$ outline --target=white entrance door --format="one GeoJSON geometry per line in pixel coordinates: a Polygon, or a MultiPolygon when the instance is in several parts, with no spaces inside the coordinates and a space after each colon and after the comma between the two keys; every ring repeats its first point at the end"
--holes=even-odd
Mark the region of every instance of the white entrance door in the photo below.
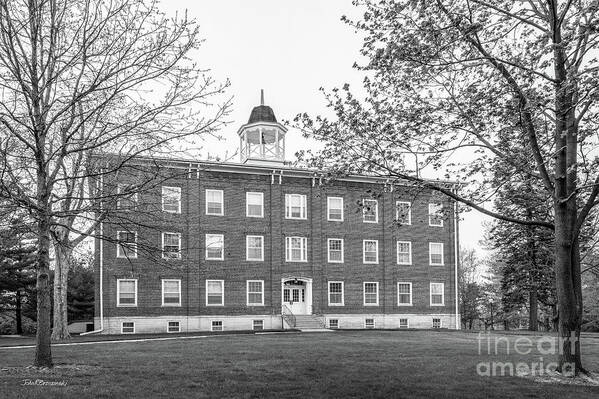
{"type": "Polygon", "coordinates": [[[283,287],[283,304],[289,308],[294,315],[301,314],[307,314],[306,297],[306,289],[305,285],[301,284],[291,283],[285,283],[283,287]]]}

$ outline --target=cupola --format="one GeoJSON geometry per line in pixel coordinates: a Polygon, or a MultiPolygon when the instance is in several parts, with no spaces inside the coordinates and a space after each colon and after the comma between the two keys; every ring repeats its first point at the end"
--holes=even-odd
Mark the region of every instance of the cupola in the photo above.
{"type": "Polygon", "coordinates": [[[284,126],[277,122],[274,112],[271,107],[264,105],[264,91],[261,89],[261,100],[260,105],[253,108],[248,123],[241,126],[238,132],[240,139],[240,159],[242,163],[250,164],[283,166],[285,159],[285,135],[287,130],[284,126]]]}

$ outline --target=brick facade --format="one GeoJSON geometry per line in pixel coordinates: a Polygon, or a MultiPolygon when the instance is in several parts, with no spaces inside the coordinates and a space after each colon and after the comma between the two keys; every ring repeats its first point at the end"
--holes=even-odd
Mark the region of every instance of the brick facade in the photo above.
{"type": "MultiPolygon", "coordinates": [[[[380,179],[361,177],[324,181],[311,171],[282,167],[271,168],[253,165],[182,162],[173,162],[170,177],[139,195],[138,201],[146,211],[117,214],[103,224],[103,236],[116,238],[117,230],[129,229],[137,232],[139,248],[137,259],[116,258],[115,241],[96,241],[96,282],[102,267],[104,333],[119,333],[121,321],[136,321],[136,332],[164,331],[167,320],[180,320],[182,331],[210,330],[210,320],[225,320],[224,329],[249,329],[253,318],[263,319],[265,328],[281,328],[282,278],[311,279],[312,313],[339,319],[341,328],[361,328],[364,317],[375,317],[377,328],[397,328],[401,315],[410,318],[410,327],[432,327],[432,317],[443,318],[442,327],[456,327],[455,244],[456,229],[452,203],[425,190],[400,184],[389,184],[380,179]],[[161,260],[148,249],[161,246],[161,232],[181,233],[181,259],[161,260]],[[288,235],[307,237],[307,262],[285,262],[285,239],[288,235]],[[285,194],[304,194],[307,199],[307,219],[301,220],[285,219],[285,194]],[[137,279],[137,306],[117,307],[117,279],[137,279]],[[181,214],[169,214],[161,211],[161,186],[181,187],[181,214]],[[162,306],[162,279],[181,279],[181,306],[162,306]],[[205,260],[205,234],[224,234],[224,260],[205,260]],[[224,216],[206,215],[206,189],[221,189],[224,194],[224,216]],[[246,235],[264,235],[264,261],[246,261],[246,235]],[[224,280],[224,306],[206,306],[206,280],[224,280]],[[246,306],[246,280],[264,280],[264,306],[246,306]],[[246,217],[246,195],[247,191],[264,193],[264,218],[246,217]],[[327,196],[344,197],[344,220],[340,222],[327,220],[327,196]],[[327,238],[342,238],[344,242],[344,263],[327,262],[327,238]],[[344,281],[344,306],[328,306],[328,281],[344,281]],[[412,202],[412,225],[398,225],[395,221],[395,201],[412,202]],[[378,199],[378,223],[364,223],[360,203],[369,197],[378,199]],[[363,264],[362,242],[369,239],[378,240],[379,264],[363,264]],[[379,282],[379,306],[363,306],[363,282],[379,282]],[[428,204],[442,202],[445,210],[443,227],[428,226],[428,204]],[[396,244],[398,240],[412,242],[412,265],[397,265],[396,244]],[[444,243],[444,266],[429,266],[429,242],[444,243]],[[398,306],[397,282],[412,282],[412,306],[398,306]],[[430,306],[430,282],[444,283],[444,306],[430,306]]],[[[99,284],[96,288],[96,315],[100,314],[99,284]]]]}

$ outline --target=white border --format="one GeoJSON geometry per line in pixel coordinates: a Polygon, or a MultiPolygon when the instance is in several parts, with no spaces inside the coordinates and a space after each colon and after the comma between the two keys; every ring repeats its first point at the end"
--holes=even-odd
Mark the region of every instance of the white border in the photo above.
{"type": "Polygon", "coordinates": [[[429,287],[429,302],[431,307],[440,307],[445,306],[445,283],[439,282],[430,282],[429,287]],[[442,294],[441,292],[442,298],[442,303],[440,304],[433,304],[432,301],[432,297],[433,293],[432,292],[432,288],[433,284],[440,284],[442,287],[442,294]]]}
{"type": "Polygon", "coordinates": [[[263,235],[246,235],[246,261],[255,261],[257,262],[264,261],[264,243],[265,239],[263,235]],[[259,238],[257,237],[261,238],[261,258],[257,259],[250,259],[249,256],[249,239],[252,238],[259,238]]]}
{"type": "Polygon", "coordinates": [[[362,200],[362,209],[363,223],[370,223],[374,224],[378,223],[379,219],[378,214],[378,200],[370,198],[365,198],[363,199],[362,200]],[[369,221],[365,220],[366,210],[365,201],[374,201],[375,203],[375,221],[369,221]]]}
{"type": "Polygon", "coordinates": [[[396,243],[396,263],[399,265],[412,265],[413,261],[412,256],[412,242],[410,241],[405,241],[397,240],[396,243]],[[399,259],[399,255],[400,253],[399,248],[400,244],[408,244],[409,246],[409,251],[408,256],[409,254],[409,260],[406,264],[406,262],[400,262],[399,259]]]}
{"type": "Polygon", "coordinates": [[[429,242],[429,266],[443,266],[445,265],[444,260],[444,243],[436,242],[429,242]],[[432,246],[435,245],[441,245],[441,263],[433,263],[432,260],[432,256],[433,252],[432,251],[432,246]]]}
{"type": "Polygon", "coordinates": [[[378,264],[379,262],[379,240],[369,239],[364,239],[363,242],[363,263],[366,264],[378,264]],[[366,242],[376,242],[376,261],[369,261],[367,262],[365,258],[365,252],[366,242]]]}
{"type": "Polygon", "coordinates": [[[285,219],[306,220],[307,218],[307,196],[304,194],[285,194],[285,219]],[[300,202],[300,206],[302,211],[300,213],[300,217],[291,217],[291,209],[290,200],[292,196],[298,196],[301,198],[300,202]]]}
{"type": "Polygon", "coordinates": [[[413,306],[413,289],[412,282],[403,281],[399,281],[398,283],[397,281],[397,305],[400,306],[413,306]],[[410,299],[409,303],[400,303],[400,298],[399,285],[401,284],[409,284],[410,288],[410,299]]]}
{"type": "Polygon", "coordinates": [[[434,227],[442,227],[444,226],[443,213],[443,204],[441,203],[429,203],[428,210],[429,208],[429,213],[428,217],[429,221],[429,226],[434,227]],[[439,212],[436,212],[431,208],[436,207],[440,208],[440,213],[441,213],[440,218],[440,224],[432,224],[431,221],[431,215],[435,215],[439,212]]]}
{"type": "Polygon", "coordinates": [[[220,234],[206,233],[205,236],[205,260],[216,260],[220,261],[224,260],[224,234],[220,234]],[[208,257],[208,236],[220,236],[222,240],[222,245],[221,256],[220,258],[208,257]]]}
{"type": "Polygon", "coordinates": [[[181,259],[181,254],[182,250],[181,249],[181,233],[173,232],[162,232],[162,258],[165,259],[181,259]],[[166,256],[165,255],[165,234],[168,234],[177,235],[178,239],[178,249],[179,249],[176,257],[166,256]]]}
{"type": "Polygon", "coordinates": [[[301,262],[307,262],[307,237],[297,236],[286,236],[285,239],[285,261],[290,263],[301,262]],[[295,239],[293,238],[297,238],[301,239],[302,245],[301,250],[302,248],[302,258],[304,259],[298,260],[291,260],[291,239],[295,239]]]}
{"type": "Polygon", "coordinates": [[[135,322],[133,321],[124,321],[122,322],[121,323],[121,334],[135,334],[135,330],[136,330],[135,326],[135,322]],[[132,323],[133,325],[133,331],[131,332],[124,332],[123,330],[124,326],[122,325],[125,323],[132,323]]]}
{"type": "Polygon", "coordinates": [[[408,201],[402,201],[398,200],[397,202],[396,200],[396,221],[399,222],[399,205],[402,204],[408,204],[408,219],[407,223],[402,223],[402,225],[411,225],[412,223],[412,203],[408,201]]]}
{"type": "Polygon", "coordinates": [[[116,258],[132,259],[136,259],[137,257],[138,248],[137,243],[138,239],[138,235],[137,231],[126,231],[118,230],[116,233],[117,242],[116,245],[117,246],[116,251],[116,258]],[[123,254],[120,253],[121,243],[120,245],[119,234],[122,233],[133,233],[135,236],[135,241],[134,246],[131,247],[131,250],[134,250],[134,256],[127,256],[123,254]]]}

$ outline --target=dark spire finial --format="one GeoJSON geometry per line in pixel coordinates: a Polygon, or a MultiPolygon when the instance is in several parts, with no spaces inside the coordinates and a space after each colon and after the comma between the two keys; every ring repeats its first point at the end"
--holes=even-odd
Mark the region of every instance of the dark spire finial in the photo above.
{"type": "Polygon", "coordinates": [[[261,89],[261,101],[260,105],[264,105],[264,91],[265,90],[261,89]]]}

